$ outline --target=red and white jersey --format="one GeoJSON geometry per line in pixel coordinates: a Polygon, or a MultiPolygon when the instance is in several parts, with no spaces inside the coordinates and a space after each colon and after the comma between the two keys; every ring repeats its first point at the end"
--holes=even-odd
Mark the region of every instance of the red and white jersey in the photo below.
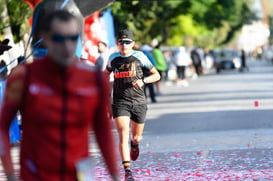
{"type": "MultiPolygon", "coordinates": [[[[0,116],[0,132],[4,132],[8,130],[11,120],[19,109],[22,116],[22,135],[20,163],[21,167],[20,173],[23,180],[30,181],[40,181],[44,180],[56,181],[61,180],[72,181],[76,181],[76,162],[83,158],[88,156],[89,145],[88,134],[91,129],[100,130],[102,125],[111,128],[110,120],[107,112],[109,107],[108,79],[102,74],[98,77],[98,72],[96,68],[75,60],[74,64],[66,68],[56,65],[50,58],[46,57],[44,59],[35,61],[31,64],[27,65],[20,65],[13,70],[7,81],[7,86],[0,116]]],[[[102,136],[97,139],[104,139],[102,136]]],[[[0,150],[2,153],[6,150],[0,150]]],[[[107,147],[107,143],[103,146],[107,147]]]]}

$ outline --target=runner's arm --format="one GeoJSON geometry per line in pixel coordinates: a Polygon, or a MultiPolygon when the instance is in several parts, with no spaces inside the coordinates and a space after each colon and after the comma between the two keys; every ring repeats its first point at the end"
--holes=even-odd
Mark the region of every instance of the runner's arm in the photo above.
{"type": "Polygon", "coordinates": [[[117,164],[116,149],[112,132],[111,120],[108,112],[109,110],[109,82],[106,76],[102,76],[101,86],[104,88],[100,88],[100,94],[101,96],[99,100],[101,105],[100,109],[96,112],[96,117],[94,121],[94,132],[96,136],[96,139],[107,167],[109,172],[115,181],[119,180],[119,174],[117,164]]]}
{"type": "Polygon", "coordinates": [[[148,58],[144,53],[139,51],[138,53],[137,51],[137,55],[136,55],[138,59],[142,62],[142,65],[144,68],[149,70],[149,76],[145,77],[142,78],[142,80],[144,84],[153,83],[159,80],[160,80],[160,75],[156,68],[154,66],[148,58]]]}
{"type": "Polygon", "coordinates": [[[9,129],[12,121],[14,117],[15,117],[21,103],[23,95],[24,81],[25,67],[21,66],[14,68],[13,70],[9,77],[8,77],[3,101],[0,107],[0,155],[5,174],[10,181],[15,180],[16,180],[10,152],[11,147],[10,146],[9,129]]]}
{"type": "Polygon", "coordinates": [[[150,75],[146,77],[143,78],[143,81],[146,85],[148,83],[152,83],[158,81],[160,79],[160,75],[154,66],[151,70],[150,68],[150,75]]]}

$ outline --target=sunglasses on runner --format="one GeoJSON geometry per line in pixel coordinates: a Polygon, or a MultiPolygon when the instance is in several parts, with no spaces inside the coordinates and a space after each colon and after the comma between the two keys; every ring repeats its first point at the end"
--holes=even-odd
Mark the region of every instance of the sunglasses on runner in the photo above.
{"type": "Polygon", "coordinates": [[[128,45],[132,43],[134,41],[128,40],[119,40],[118,43],[120,45],[124,45],[124,44],[128,45]]]}
{"type": "Polygon", "coordinates": [[[79,34],[72,35],[68,36],[66,36],[59,34],[52,34],[51,37],[52,41],[56,43],[62,43],[66,41],[67,40],[71,40],[69,41],[76,42],[78,40],[79,36],[79,34]]]}

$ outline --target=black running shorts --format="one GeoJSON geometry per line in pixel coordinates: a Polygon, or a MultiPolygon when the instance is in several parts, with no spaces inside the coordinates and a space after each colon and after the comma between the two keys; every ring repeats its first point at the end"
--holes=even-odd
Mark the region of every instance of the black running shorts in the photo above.
{"type": "Polygon", "coordinates": [[[115,118],[121,116],[126,116],[130,117],[130,119],[139,124],[144,123],[146,115],[147,109],[147,104],[127,105],[129,104],[113,104],[112,106],[113,118],[115,118]]]}

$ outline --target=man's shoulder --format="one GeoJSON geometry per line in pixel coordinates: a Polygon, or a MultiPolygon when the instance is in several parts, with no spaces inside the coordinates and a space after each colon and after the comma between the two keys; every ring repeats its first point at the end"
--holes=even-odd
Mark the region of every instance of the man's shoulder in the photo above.
{"type": "Polygon", "coordinates": [[[26,66],[29,64],[21,64],[12,69],[11,74],[10,73],[9,77],[13,77],[24,76],[26,73],[26,66]]]}
{"type": "Polygon", "coordinates": [[[116,58],[118,57],[122,57],[121,56],[119,52],[115,52],[111,54],[110,53],[109,60],[111,61],[116,58]]]}
{"type": "Polygon", "coordinates": [[[78,69],[87,71],[92,72],[97,71],[97,69],[98,69],[96,65],[87,60],[83,60],[76,62],[75,66],[78,68],[78,69]]]}
{"type": "Polygon", "coordinates": [[[142,52],[144,51],[135,50],[132,52],[132,56],[136,57],[137,58],[143,58],[143,55],[145,58],[146,55],[142,52]]]}
{"type": "Polygon", "coordinates": [[[40,58],[35,58],[33,62],[29,63],[26,63],[25,65],[30,67],[43,66],[45,65],[43,64],[46,64],[48,58],[49,60],[49,57],[45,56],[40,58]]]}
{"type": "Polygon", "coordinates": [[[150,63],[150,61],[147,55],[145,55],[143,51],[138,51],[134,50],[132,54],[133,58],[134,57],[143,64],[146,65],[148,63],[150,63]]]}

